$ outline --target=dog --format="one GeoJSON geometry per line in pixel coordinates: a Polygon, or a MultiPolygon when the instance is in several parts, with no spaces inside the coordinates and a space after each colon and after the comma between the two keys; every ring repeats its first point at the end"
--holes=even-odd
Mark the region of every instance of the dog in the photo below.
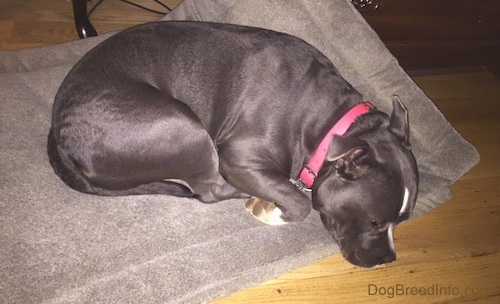
{"type": "Polygon", "coordinates": [[[114,35],[86,54],[71,70],[61,84],[54,101],[51,127],[48,138],[48,156],[55,172],[68,186],[85,193],[108,196],[160,194],[195,198],[207,204],[231,198],[248,198],[246,208],[254,217],[267,224],[276,225],[303,220],[313,208],[320,213],[322,222],[337,242],[343,255],[349,262],[362,267],[371,267],[395,260],[393,230],[395,225],[408,218],[415,203],[418,185],[417,165],[409,144],[408,114],[400,99],[393,95],[393,111],[389,116],[368,103],[339,73],[332,63],[318,50],[299,38],[270,30],[226,24],[183,21],[166,21],[141,25],[114,35]]]}

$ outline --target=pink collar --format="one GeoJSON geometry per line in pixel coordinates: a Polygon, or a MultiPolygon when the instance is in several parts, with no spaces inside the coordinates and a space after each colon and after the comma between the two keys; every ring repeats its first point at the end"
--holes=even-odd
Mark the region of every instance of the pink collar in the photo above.
{"type": "Polygon", "coordinates": [[[330,130],[320,143],[316,150],[314,152],[309,162],[302,170],[300,174],[300,181],[306,188],[306,190],[311,188],[316,178],[318,173],[322,167],[325,160],[330,143],[333,135],[343,135],[357,118],[375,108],[370,102],[364,102],[350,109],[330,130]]]}

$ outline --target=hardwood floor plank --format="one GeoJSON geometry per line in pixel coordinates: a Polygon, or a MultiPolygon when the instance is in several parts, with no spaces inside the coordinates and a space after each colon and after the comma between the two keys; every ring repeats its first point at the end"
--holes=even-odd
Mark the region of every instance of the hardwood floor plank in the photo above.
{"type": "Polygon", "coordinates": [[[486,271],[498,265],[496,261],[500,258],[499,253],[471,258],[456,258],[447,260],[435,265],[428,263],[421,265],[406,265],[381,269],[358,271],[351,273],[338,274],[334,278],[326,277],[318,277],[294,281],[290,280],[262,285],[252,288],[252,298],[240,293],[230,296],[216,303],[323,303],[384,303],[391,298],[408,303],[422,303],[437,302],[447,300],[464,300],[491,296],[497,294],[496,283],[496,274],[486,271]],[[390,288],[403,288],[403,294],[387,294],[390,288]],[[450,268],[457,274],[451,279],[449,273],[450,268]],[[417,288],[417,294],[414,290],[407,290],[407,288],[417,288]],[[424,292],[418,292],[419,288],[425,288],[424,292]],[[434,294],[428,294],[430,289],[434,294]],[[478,294],[472,294],[476,289],[478,294]]]}
{"type": "Polygon", "coordinates": [[[10,43],[17,44],[54,44],[63,41],[67,41],[74,40],[76,33],[75,29],[66,27],[61,25],[61,22],[53,21],[49,22],[45,21],[18,21],[20,22],[15,22],[10,43]]]}
{"type": "Polygon", "coordinates": [[[423,89],[430,98],[435,99],[444,98],[448,99],[452,98],[469,97],[479,98],[484,97],[500,97],[500,87],[498,84],[498,78],[489,73],[484,72],[482,73],[471,73],[425,76],[413,77],[414,81],[423,89]]]}
{"type": "Polygon", "coordinates": [[[0,20],[0,42],[3,42],[7,40],[10,40],[12,36],[14,25],[14,21],[10,20],[0,20]]]}

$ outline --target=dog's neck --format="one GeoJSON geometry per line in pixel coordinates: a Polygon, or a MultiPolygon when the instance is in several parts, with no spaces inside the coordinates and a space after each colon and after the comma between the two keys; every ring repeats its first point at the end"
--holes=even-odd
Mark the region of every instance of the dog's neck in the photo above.
{"type": "Polygon", "coordinates": [[[329,147],[333,135],[344,135],[354,121],[360,116],[371,111],[375,107],[369,102],[364,102],[352,108],[331,128],[327,134],[321,141],[308,162],[300,172],[299,179],[295,184],[304,191],[310,191],[319,171],[322,167],[326,157],[329,147]]]}

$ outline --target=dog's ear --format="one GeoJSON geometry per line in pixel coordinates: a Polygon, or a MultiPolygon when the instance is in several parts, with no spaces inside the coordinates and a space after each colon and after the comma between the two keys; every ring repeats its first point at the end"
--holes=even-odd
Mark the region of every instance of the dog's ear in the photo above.
{"type": "Polygon", "coordinates": [[[394,134],[397,138],[404,146],[408,148],[410,147],[409,138],[409,130],[408,113],[401,100],[397,95],[393,95],[393,110],[390,118],[390,122],[389,131],[394,134]]]}
{"type": "Polygon", "coordinates": [[[369,162],[363,161],[367,156],[370,151],[370,148],[366,141],[355,138],[343,136],[336,136],[334,135],[330,144],[329,150],[326,157],[326,161],[333,162],[333,165],[336,170],[338,175],[346,179],[353,180],[363,175],[369,165],[369,162]]]}

